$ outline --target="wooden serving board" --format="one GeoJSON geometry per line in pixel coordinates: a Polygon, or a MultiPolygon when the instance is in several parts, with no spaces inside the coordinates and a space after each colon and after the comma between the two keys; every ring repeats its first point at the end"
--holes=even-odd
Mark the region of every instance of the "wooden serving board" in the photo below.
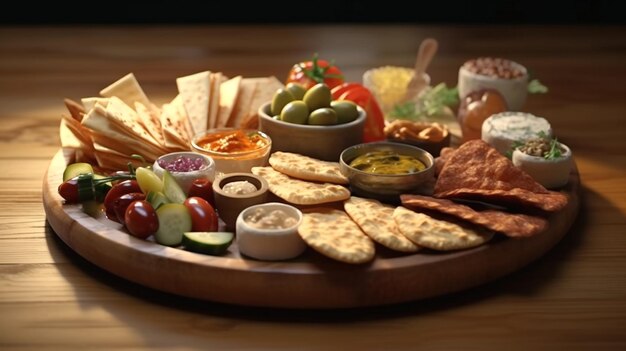
{"type": "Polygon", "coordinates": [[[198,254],[135,238],[122,231],[120,225],[102,217],[96,218],[83,213],[81,205],[65,205],[57,192],[67,160],[60,150],[52,160],[43,183],[43,201],[48,221],[58,236],[75,251],[94,264],[128,280],[156,289],[193,298],[241,305],[288,308],[346,308],[390,304],[420,299],[457,291],[488,282],[517,270],[546,253],[567,233],[578,212],[580,179],[576,168],[571,174],[569,185],[564,190],[569,196],[568,207],[550,217],[550,226],[547,231],[531,238],[509,239],[499,235],[490,242],[474,249],[449,253],[423,253],[405,254],[389,252],[377,245],[377,257],[371,264],[355,266],[330,260],[309,249],[295,261],[267,262],[240,257],[235,243],[226,255],[217,257],[198,254]]]}

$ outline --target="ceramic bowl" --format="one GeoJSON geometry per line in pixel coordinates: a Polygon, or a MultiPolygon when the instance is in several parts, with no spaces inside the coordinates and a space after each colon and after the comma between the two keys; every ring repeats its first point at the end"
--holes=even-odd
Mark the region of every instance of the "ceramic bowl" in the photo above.
{"type": "Polygon", "coordinates": [[[211,157],[215,163],[215,169],[218,174],[234,173],[241,172],[250,173],[252,167],[267,165],[270,151],[272,147],[272,140],[267,134],[257,130],[232,128],[219,128],[217,129],[211,129],[197,135],[192,140],[192,147],[195,152],[211,157]],[[224,140],[234,133],[238,133],[240,130],[245,136],[259,138],[262,142],[263,146],[257,149],[246,151],[225,152],[215,151],[204,146],[202,140],[208,137],[213,137],[220,136],[224,140]]]}
{"type": "Polygon", "coordinates": [[[241,211],[250,206],[266,202],[268,197],[268,184],[263,177],[248,173],[231,173],[218,176],[212,184],[217,211],[220,218],[224,223],[227,230],[231,231],[235,229],[235,224],[237,217],[241,211]],[[240,194],[230,193],[224,190],[225,185],[240,181],[247,181],[253,185],[257,190],[246,194],[240,194]]]}
{"type": "Polygon", "coordinates": [[[366,117],[365,111],[361,108],[357,106],[359,113],[357,119],[351,122],[342,124],[321,126],[315,125],[305,125],[290,123],[274,119],[270,114],[270,101],[259,108],[259,129],[271,137],[272,141],[272,152],[279,151],[296,153],[322,160],[329,161],[337,161],[342,151],[349,146],[361,143],[366,117]]]}
{"type": "Polygon", "coordinates": [[[370,197],[389,202],[397,202],[400,194],[411,193],[428,193],[434,182],[434,160],[431,154],[420,148],[413,146],[404,144],[389,142],[377,142],[354,145],[343,151],[340,157],[340,171],[349,179],[351,191],[356,195],[366,197],[370,197]],[[374,151],[391,151],[403,155],[408,155],[416,158],[422,162],[426,167],[424,170],[414,173],[391,175],[383,174],[375,174],[359,170],[349,165],[356,157],[374,151]]]}
{"type": "Polygon", "coordinates": [[[563,187],[568,183],[573,164],[572,153],[569,147],[564,144],[560,143],[560,145],[565,151],[561,157],[553,159],[546,159],[542,157],[529,155],[517,149],[512,152],[512,163],[527,173],[539,183],[548,189],[553,189],[563,187]]]}
{"type": "Polygon", "coordinates": [[[527,98],[528,90],[528,76],[527,69],[520,64],[512,61],[506,60],[514,68],[522,72],[521,76],[514,78],[502,78],[498,76],[474,73],[466,66],[473,61],[470,60],[460,67],[458,77],[458,84],[459,96],[462,99],[472,92],[487,89],[494,89],[501,93],[507,104],[509,111],[521,111],[527,98]]]}
{"type": "Polygon", "coordinates": [[[286,204],[273,202],[252,206],[247,208],[239,214],[236,223],[236,228],[237,242],[240,252],[246,256],[261,260],[284,260],[296,257],[303,253],[306,248],[306,244],[298,233],[298,228],[302,221],[302,215],[301,211],[294,207],[286,204]],[[283,229],[264,229],[256,227],[246,220],[251,215],[259,210],[263,211],[267,214],[275,210],[279,210],[285,213],[287,216],[295,219],[295,223],[283,229]]]}
{"type": "Polygon", "coordinates": [[[173,152],[159,157],[153,164],[153,172],[161,178],[163,177],[164,170],[163,163],[171,163],[182,158],[193,160],[201,159],[204,166],[198,170],[181,172],[170,170],[170,173],[184,192],[187,193],[192,183],[196,179],[203,178],[208,179],[212,182],[215,177],[215,162],[211,157],[193,152],[173,152]]]}

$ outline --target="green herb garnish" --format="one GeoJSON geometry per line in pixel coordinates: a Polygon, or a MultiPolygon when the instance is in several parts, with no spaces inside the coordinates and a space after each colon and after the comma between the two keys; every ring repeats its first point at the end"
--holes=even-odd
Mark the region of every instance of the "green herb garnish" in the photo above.
{"type": "Polygon", "coordinates": [[[451,107],[459,104],[458,90],[456,87],[452,88],[448,88],[445,83],[441,83],[434,87],[425,89],[420,95],[417,102],[412,101],[396,104],[388,116],[394,119],[401,119],[418,120],[444,113],[446,107],[451,107]]]}
{"type": "Polygon", "coordinates": [[[557,140],[557,138],[553,138],[555,139],[550,140],[550,149],[544,156],[544,158],[548,160],[562,157],[562,153],[561,149],[560,144],[557,140]]]}
{"type": "Polygon", "coordinates": [[[548,87],[544,85],[537,79],[532,79],[528,84],[527,89],[529,93],[534,94],[544,94],[548,92],[549,91],[548,87]]]}

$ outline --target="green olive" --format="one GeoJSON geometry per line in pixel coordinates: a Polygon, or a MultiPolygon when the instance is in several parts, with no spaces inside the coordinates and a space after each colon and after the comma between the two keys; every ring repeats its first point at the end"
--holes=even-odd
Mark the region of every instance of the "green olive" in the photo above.
{"type": "Polygon", "coordinates": [[[271,114],[276,115],[280,114],[285,105],[292,101],[296,100],[292,94],[287,90],[281,88],[276,91],[273,97],[271,105],[271,114]]]}
{"type": "Polygon", "coordinates": [[[276,115],[271,118],[275,120],[280,120],[280,118],[281,120],[280,115],[276,115]]]}
{"type": "Polygon", "coordinates": [[[304,95],[303,100],[307,105],[311,111],[321,108],[325,107],[329,107],[332,99],[331,92],[328,86],[322,83],[319,83],[309,89],[304,95]]]}
{"type": "Polygon", "coordinates": [[[332,125],[337,124],[337,115],[335,111],[331,108],[326,107],[324,108],[320,108],[315,110],[309,115],[308,120],[308,124],[313,125],[332,125]]]}
{"type": "Polygon", "coordinates": [[[291,82],[286,85],[285,89],[291,93],[295,99],[296,100],[302,100],[306,92],[306,88],[302,85],[294,82],[291,82]]]}
{"type": "Polygon", "coordinates": [[[298,124],[306,124],[309,114],[309,110],[306,104],[303,101],[297,100],[288,103],[282,110],[280,116],[280,120],[286,122],[298,124]]]}
{"type": "Polygon", "coordinates": [[[357,119],[359,115],[359,113],[357,109],[357,105],[351,101],[343,100],[341,101],[332,101],[331,104],[332,109],[336,112],[337,116],[337,123],[340,124],[351,122],[357,119]]]}

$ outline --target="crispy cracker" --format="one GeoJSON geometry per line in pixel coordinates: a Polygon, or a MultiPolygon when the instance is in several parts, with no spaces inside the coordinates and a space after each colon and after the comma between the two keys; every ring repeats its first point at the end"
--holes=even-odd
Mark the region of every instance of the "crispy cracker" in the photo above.
{"type": "Polygon", "coordinates": [[[81,104],[73,100],[66,98],[65,97],[64,102],[64,103],[70,114],[73,119],[79,122],[82,120],[84,113],[85,115],[85,110],[81,104]]]}
{"type": "Polygon", "coordinates": [[[182,97],[178,95],[168,104],[163,105],[161,117],[161,123],[165,140],[165,145],[172,150],[179,150],[181,151],[190,150],[190,143],[192,134],[192,130],[185,110],[182,97]]]}
{"type": "Polygon", "coordinates": [[[384,246],[396,251],[405,252],[415,252],[420,248],[403,235],[398,228],[393,218],[393,214],[395,207],[389,205],[385,205],[376,200],[356,197],[353,196],[344,202],[344,208],[353,221],[357,223],[363,232],[369,236],[370,238],[384,246]]]}
{"type": "Polygon", "coordinates": [[[141,123],[146,131],[151,135],[160,146],[165,146],[165,141],[161,124],[159,117],[153,113],[151,108],[145,106],[140,102],[135,102],[135,108],[137,115],[139,118],[139,123],[141,123]]]}
{"type": "Polygon", "coordinates": [[[375,250],[374,243],[362,232],[357,224],[353,222],[345,212],[338,210],[327,208],[319,208],[303,212],[303,220],[298,229],[299,234],[308,245],[320,253],[333,259],[352,264],[359,264],[369,262],[374,258],[375,250]]]}
{"type": "Polygon", "coordinates": [[[401,199],[403,206],[416,210],[422,209],[435,211],[456,217],[506,235],[510,237],[527,237],[532,236],[544,231],[548,226],[548,221],[544,218],[522,214],[517,214],[495,210],[490,210],[477,211],[468,206],[445,199],[439,199],[431,197],[418,195],[401,195],[401,199]]]}
{"type": "Polygon", "coordinates": [[[314,183],[292,178],[275,170],[271,167],[252,167],[252,173],[262,177],[268,182],[270,191],[279,197],[291,203],[301,205],[314,205],[333,202],[347,200],[350,196],[350,191],[346,188],[339,185],[327,183],[314,183]]]}
{"type": "Polygon", "coordinates": [[[490,240],[493,236],[493,232],[480,229],[474,230],[466,228],[451,222],[435,219],[425,214],[415,212],[400,206],[394,210],[393,217],[397,224],[400,230],[405,236],[418,245],[435,250],[444,251],[466,249],[478,246],[490,240]]]}
{"type": "Polygon", "coordinates": [[[549,191],[539,184],[529,175],[512,164],[512,162],[482,140],[472,140],[462,145],[450,155],[437,179],[433,196],[442,198],[459,197],[470,197],[487,201],[507,202],[517,204],[534,206],[546,211],[556,211],[562,209],[567,203],[567,198],[565,194],[549,191]]]}
{"type": "Polygon", "coordinates": [[[269,159],[270,165],[276,170],[282,173],[298,179],[320,182],[327,182],[337,184],[349,184],[348,180],[340,171],[338,162],[333,162],[323,161],[295,153],[283,152],[278,151],[273,153],[269,159]]]}

